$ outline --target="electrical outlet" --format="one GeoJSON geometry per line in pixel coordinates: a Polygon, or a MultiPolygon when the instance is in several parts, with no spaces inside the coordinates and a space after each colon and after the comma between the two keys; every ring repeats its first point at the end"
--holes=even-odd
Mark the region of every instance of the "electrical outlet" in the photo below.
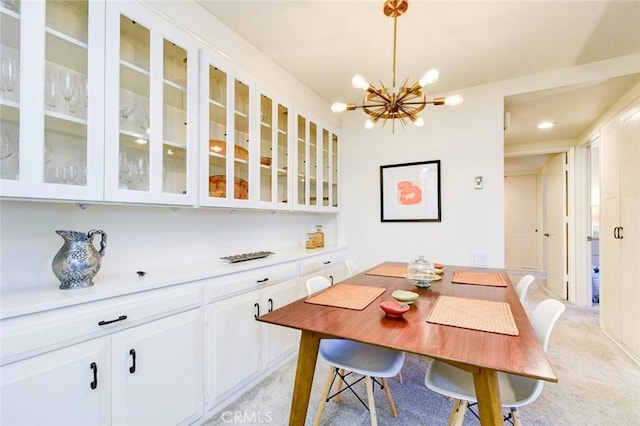
{"type": "Polygon", "coordinates": [[[472,252],[472,265],[477,266],[486,266],[487,262],[486,258],[487,256],[485,252],[472,252]]]}

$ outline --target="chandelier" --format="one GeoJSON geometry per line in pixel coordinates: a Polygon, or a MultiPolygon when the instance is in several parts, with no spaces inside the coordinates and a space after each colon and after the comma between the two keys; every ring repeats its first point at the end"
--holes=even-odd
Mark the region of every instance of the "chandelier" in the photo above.
{"type": "Polygon", "coordinates": [[[404,127],[407,120],[413,123],[417,127],[424,126],[424,120],[417,115],[424,109],[427,104],[438,105],[459,105],[463,100],[462,96],[456,95],[445,97],[437,97],[428,101],[423,91],[423,87],[438,80],[439,74],[436,69],[430,69],[414,85],[408,85],[408,78],[401,87],[396,85],[396,46],[397,18],[405,13],[408,8],[408,0],[386,0],[383,7],[383,14],[394,19],[393,44],[393,50],[392,83],[391,87],[387,87],[380,81],[380,89],[369,83],[362,75],[355,75],[352,80],[352,85],[367,92],[362,104],[347,104],[340,102],[336,102],[331,105],[331,110],[336,113],[361,108],[369,117],[365,123],[366,129],[371,129],[380,120],[383,128],[387,120],[392,120],[392,129],[395,130],[395,120],[399,120],[404,127]]]}

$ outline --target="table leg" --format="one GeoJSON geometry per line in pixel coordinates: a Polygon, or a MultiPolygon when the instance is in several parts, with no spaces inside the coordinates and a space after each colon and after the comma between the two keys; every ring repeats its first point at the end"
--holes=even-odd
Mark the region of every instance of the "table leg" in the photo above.
{"type": "Polygon", "coordinates": [[[292,402],[290,414],[289,425],[294,426],[304,426],[312,387],[312,386],[320,340],[320,338],[317,334],[306,331],[302,331],[300,341],[292,402]]]}
{"type": "Polygon", "coordinates": [[[484,368],[480,368],[478,372],[473,374],[475,389],[478,402],[478,406],[481,426],[503,426],[503,420],[500,395],[497,375],[497,371],[484,368]]]}

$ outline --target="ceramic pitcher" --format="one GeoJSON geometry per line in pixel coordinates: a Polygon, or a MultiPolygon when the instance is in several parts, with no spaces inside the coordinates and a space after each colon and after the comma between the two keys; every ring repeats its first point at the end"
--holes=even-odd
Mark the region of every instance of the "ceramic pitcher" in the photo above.
{"type": "Polygon", "coordinates": [[[92,280],[99,270],[101,266],[101,257],[105,254],[107,234],[104,231],[93,229],[86,234],[82,232],[66,230],[60,230],[54,231],[64,239],[64,244],[54,257],[52,263],[52,268],[55,275],[61,282],[60,289],[84,288],[94,284],[92,280]],[[100,249],[98,252],[93,243],[93,239],[96,234],[101,235],[100,249]]]}

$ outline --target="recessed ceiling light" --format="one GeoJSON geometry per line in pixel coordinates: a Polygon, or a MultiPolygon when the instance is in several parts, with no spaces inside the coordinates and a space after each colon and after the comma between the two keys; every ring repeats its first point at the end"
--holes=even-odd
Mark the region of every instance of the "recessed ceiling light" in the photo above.
{"type": "Polygon", "coordinates": [[[537,126],[538,129],[547,129],[551,128],[555,126],[555,123],[550,121],[542,121],[544,122],[540,122],[537,126]]]}

